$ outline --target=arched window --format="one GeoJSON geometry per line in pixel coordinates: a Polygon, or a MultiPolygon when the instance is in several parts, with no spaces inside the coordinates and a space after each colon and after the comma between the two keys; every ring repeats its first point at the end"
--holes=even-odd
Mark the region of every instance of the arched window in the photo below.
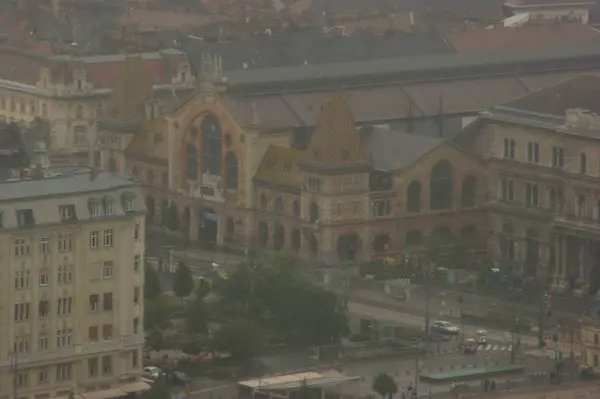
{"type": "Polygon", "coordinates": [[[502,228],[502,233],[499,237],[500,251],[503,260],[508,261],[513,261],[515,258],[515,250],[514,231],[513,227],[510,223],[504,222],[502,228]]]}
{"type": "Polygon", "coordinates": [[[147,175],[148,184],[153,185],[155,180],[154,173],[152,170],[148,170],[147,175]]]}
{"type": "Polygon", "coordinates": [[[435,229],[432,234],[431,239],[433,247],[442,246],[446,246],[452,244],[452,235],[451,231],[448,227],[444,226],[440,226],[435,229]]]}
{"type": "Polygon", "coordinates": [[[407,191],[407,200],[406,209],[407,213],[417,213],[421,211],[421,185],[418,181],[414,181],[409,184],[407,191]]]}
{"type": "Polygon", "coordinates": [[[205,116],[202,122],[201,128],[203,137],[203,172],[215,175],[221,175],[221,131],[219,121],[216,116],[210,114],[205,116]]]}
{"type": "Polygon", "coordinates": [[[467,225],[462,227],[461,232],[461,242],[466,245],[471,245],[475,242],[476,230],[475,226],[471,225],[467,225]]]}
{"type": "Polygon", "coordinates": [[[226,156],[226,161],[227,173],[226,177],[227,179],[226,183],[228,189],[233,190],[237,190],[238,186],[238,163],[236,155],[232,152],[228,152],[226,156]]]}
{"type": "Polygon", "coordinates": [[[79,104],[79,105],[76,106],[75,115],[76,119],[82,119],[83,117],[83,106],[79,104]]]}
{"type": "Polygon", "coordinates": [[[131,172],[134,177],[138,178],[139,176],[139,170],[137,166],[135,165],[133,165],[131,169],[131,172]]]}
{"type": "Polygon", "coordinates": [[[453,176],[452,165],[446,160],[441,160],[433,167],[430,179],[430,210],[443,210],[452,208],[453,198],[453,176]]]}
{"type": "Polygon", "coordinates": [[[112,157],[109,158],[109,162],[108,169],[109,167],[109,172],[114,173],[118,172],[117,171],[117,167],[116,160],[112,157]]]}
{"type": "Polygon", "coordinates": [[[422,243],[422,236],[419,230],[412,230],[407,232],[405,238],[405,242],[407,247],[420,246],[422,243]]]}
{"type": "Polygon", "coordinates": [[[267,210],[268,204],[267,198],[265,194],[263,192],[260,197],[260,206],[261,210],[267,210]]]}
{"type": "Polygon", "coordinates": [[[197,149],[193,144],[189,143],[186,147],[187,171],[187,178],[190,180],[197,180],[198,176],[198,164],[197,149]]]}
{"type": "Polygon", "coordinates": [[[283,207],[284,209],[283,201],[281,197],[278,197],[275,202],[275,212],[279,213],[283,213],[283,207]]]}
{"type": "Polygon", "coordinates": [[[468,176],[463,180],[462,187],[462,207],[474,207],[476,200],[476,178],[473,176],[468,176]]]}
{"type": "Polygon", "coordinates": [[[319,209],[317,204],[315,203],[317,202],[312,202],[310,206],[309,215],[310,218],[310,222],[314,223],[315,222],[319,220],[319,209]]]}
{"type": "Polygon", "coordinates": [[[298,200],[294,200],[293,205],[293,216],[298,217],[300,216],[300,206],[298,200]]]}

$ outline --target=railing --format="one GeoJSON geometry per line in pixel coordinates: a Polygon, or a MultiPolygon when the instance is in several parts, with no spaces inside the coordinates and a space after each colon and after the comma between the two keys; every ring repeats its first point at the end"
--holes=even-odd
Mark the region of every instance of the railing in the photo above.
{"type": "Polygon", "coordinates": [[[596,219],[588,216],[579,216],[572,214],[556,214],[554,218],[554,222],[560,224],[566,225],[566,227],[572,227],[587,228],[600,229],[600,219],[596,219]]]}
{"type": "Polygon", "coordinates": [[[63,347],[58,348],[54,350],[34,351],[30,353],[12,354],[8,356],[0,357],[0,367],[12,367],[37,362],[50,361],[98,353],[121,350],[138,346],[144,343],[144,337],[140,335],[125,335],[110,341],[101,341],[63,347]]]}

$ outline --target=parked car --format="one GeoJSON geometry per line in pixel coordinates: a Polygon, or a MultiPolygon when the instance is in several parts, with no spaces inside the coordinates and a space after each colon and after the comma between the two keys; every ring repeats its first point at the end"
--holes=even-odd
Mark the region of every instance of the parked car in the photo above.
{"type": "Polygon", "coordinates": [[[142,377],[150,379],[155,380],[159,378],[163,375],[163,371],[160,368],[152,366],[148,366],[143,368],[142,377]]]}
{"type": "Polygon", "coordinates": [[[431,329],[434,333],[435,332],[452,335],[457,335],[460,333],[460,329],[449,322],[445,321],[434,321],[431,325],[431,329]]]}

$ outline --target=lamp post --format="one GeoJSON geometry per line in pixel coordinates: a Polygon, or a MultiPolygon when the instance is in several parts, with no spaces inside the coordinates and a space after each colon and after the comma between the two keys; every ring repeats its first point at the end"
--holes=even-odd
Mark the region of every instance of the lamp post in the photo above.
{"type": "Polygon", "coordinates": [[[426,260],[425,268],[426,266],[425,273],[425,280],[426,296],[425,323],[425,327],[424,329],[425,333],[425,337],[428,338],[429,336],[430,314],[429,306],[430,296],[430,265],[429,265],[426,260]]]}

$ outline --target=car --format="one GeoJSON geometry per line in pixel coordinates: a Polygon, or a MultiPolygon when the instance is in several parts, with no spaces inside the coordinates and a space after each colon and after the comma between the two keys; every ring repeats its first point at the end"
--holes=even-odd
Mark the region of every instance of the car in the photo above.
{"type": "Polygon", "coordinates": [[[431,330],[434,332],[443,333],[441,334],[457,335],[460,333],[460,329],[449,322],[445,321],[434,321],[431,325],[431,330]]]}
{"type": "Polygon", "coordinates": [[[482,345],[486,345],[488,344],[487,331],[483,330],[479,330],[478,332],[477,330],[477,343],[482,345]]]}
{"type": "Polygon", "coordinates": [[[466,339],[463,344],[463,353],[466,354],[473,354],[477,353],[478,345],[475,339],[466,339]]]}
{"type": "Polygon", "coordinates": [[[172,385],[186,385],[189,383],[189,379],[187,375],[184,373],[180,371],[174,371],[169,373],[168,372],[167,379],[168,383],[172,385]]]}
{"type": "Polygon", "coordinates": [[[143,368],[142,377],[150,379],[155,380],[159,378],[163,375],[163,371],[160,368],[152,366],[148,366],[143,368]]]}

